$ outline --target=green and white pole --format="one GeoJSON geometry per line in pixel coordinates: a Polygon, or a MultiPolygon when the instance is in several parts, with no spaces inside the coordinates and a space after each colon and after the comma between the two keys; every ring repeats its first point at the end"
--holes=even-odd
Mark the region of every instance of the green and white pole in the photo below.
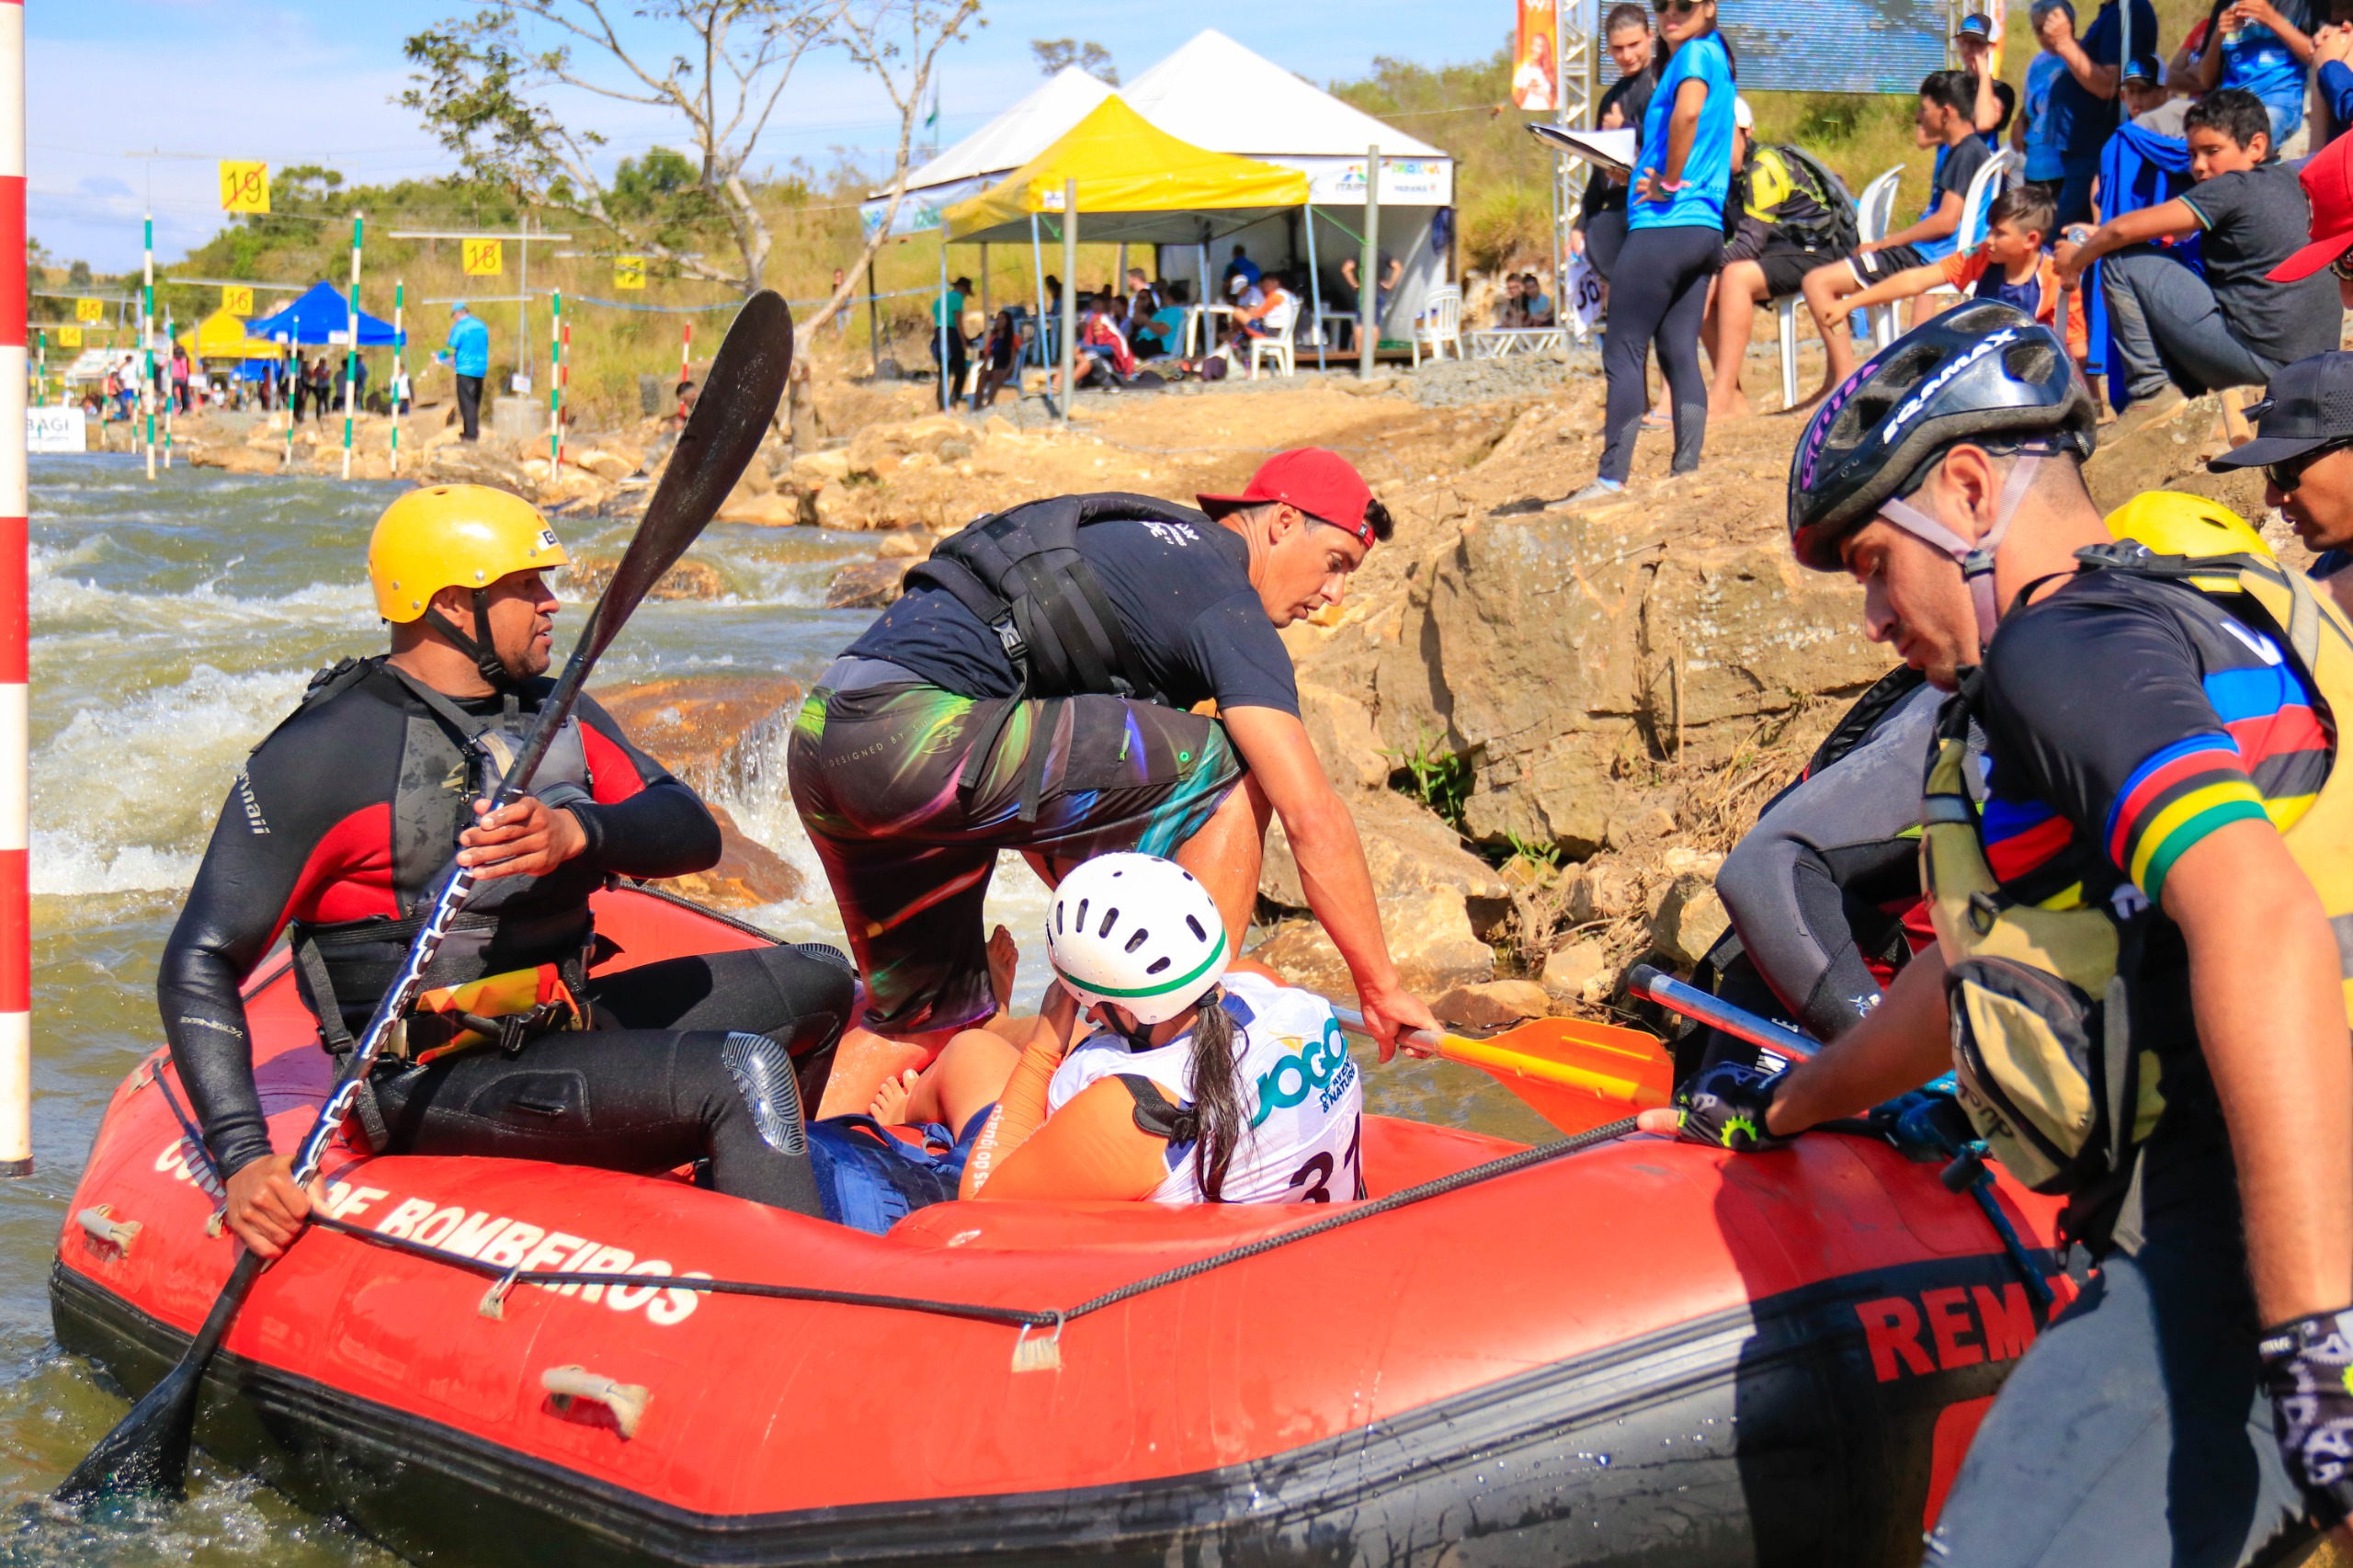
{"type": "Polygon", "coordinates": [[[390,439],[390,465],[392,472],[397,476],[400,461],[399,447],[402,381],[402,351],[404,336],[404,281],[396,279],[394,329],[389,402],[392,422],[390,439]]]}
{"type": "Polygon", "coordinates": [[[153,344],[153,221],[151,213],[144,220],[144,265],[140,332],[143,369],[138,398],[144,415],[145,474],[152,482],[156,476],[156,425],[153,392],[154,359],[153,344]]]}
{"type": "Polygon", "coordinates": [[[562,370],[562,297],[560,289],[551,290],[550,361],[550,459],[551,470],[561,465],[563,379],[562,370]]]}
{"type": "Polygon", "coordinates": [[[354,213],[349,290],[348,295],[346,373],[344,380],[344,436],[341,477],[347,481],[351,477],[357,370],[359,348],[358,318],[359,313],[358,296],[362,250],[363,215],[354,213]]]}
{"type": "Polygon", "coordinates": [[[36,395],[35,400],[37,404],[45,406],[47,402],[46,379],[46,332],[44,328],[38,333],[36,395]]]}

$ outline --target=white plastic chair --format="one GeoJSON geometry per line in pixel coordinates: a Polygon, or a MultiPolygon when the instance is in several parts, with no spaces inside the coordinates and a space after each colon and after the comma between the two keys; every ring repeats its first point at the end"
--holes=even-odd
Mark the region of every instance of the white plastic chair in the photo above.
{"type": "MultiPolygon", "coordinates": [[[[1859,240],[1881,239],[1887,232],[1904,168],[1901,165],[1887,170],[1869,183],[1857,199],[1859,240]]],[[[1802,296],[1791,295],[1779,300],[1777,306],[1784,408],[1794,406],[1798,398],[1797,340],[1798,308],[1802,296]]],[[[1882,311],[1881,320],[1891,320],[1882,311]]]]}
{"type": "Polygon", "coordinates": [[[1415,318],[1411,336],[1413,362],[1417,369],[1426,345],[1429,347],[1433,358],[1442,358],[1449,345],[1458,361],[1465,357],[1461,330],[1462,294],[1458,285],[1444,285],[1430,290],[1425,295],[1422,311],[1415,318]]]}
{"type": "MultiPolygon", "coordinates": [[[[2013,176],[2023,172],[2023,155],[2006,149],[1987,161],[1972,178],[1966,192],[1959,227],[1955,231],[1956,248],[1963,253],[1982,242],[1988,224],[1987,210],[2002,190],[2013,176]]],[[[1959,289],[1940,283],[1927,290],[1923,299],[1947,294],[1956,301],[1961,298],[1959,289]]]]}
{"type": "Polygon", "coordinates": [[[1250,345],[1250,378],[1258,379],[1262,363],[1268,358],[1274,360],[1279,374],[1288,377],[1295,374],[1294,343],[1300,307],[1294,299],[1268,312],[1268,320],[1279,319],[1280,326],[1267,336],[1252,338],[1250,345]]]}

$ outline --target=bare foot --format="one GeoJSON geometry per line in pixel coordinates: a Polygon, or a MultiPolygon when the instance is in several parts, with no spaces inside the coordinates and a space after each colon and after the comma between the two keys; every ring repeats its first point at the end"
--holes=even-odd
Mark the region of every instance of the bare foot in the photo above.
{"type": "Polygon", "coordinates": [[[904,1073],[884,1078],[878,1086],[868,1111],[874,1119],[887,1125],[903,1124],[915,1085],[919,1075],[917,1070],[910,1069],[904,1073]]]}
{"type": "Polygon", "coordinates": [[[1711,420],[1746,417],[1752,415],[1753,408],[1744,391],[1734,390],[1729,393],[1710,399],[1709,415],[1711,420]]]}
{"type": "Polygon", "coordinates": [[[991,989],[999,1015],[1009,1012],[1019,956],[1017,944],[1007,928],[1000,924],[995,927],[985,948],[991,989]]]}

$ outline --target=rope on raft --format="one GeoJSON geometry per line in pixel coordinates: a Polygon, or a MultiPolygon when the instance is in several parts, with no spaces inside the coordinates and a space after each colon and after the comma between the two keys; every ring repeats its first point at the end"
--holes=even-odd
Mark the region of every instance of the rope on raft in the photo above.
{"type": "MultiPolygon", "coordinates": [[[[517,1283],[545,1287],[594,1286],[679,1290],[902,1311],[1005,1324],[1028,1329],[1052,1329],[1054,1339],[1023,1348],[1035,1352],[1055,1343],[1064,1324],[1153,1291],[1361,1221],[1630,1135],[1637,1127],[1630,1117],[1559,1142],[1533,1147],[1342,1210],[1305,1226],[1253,1241],[1128,1283],[1065,1309],[1030,1309],[692,1276],[665,1276],[505,1268],[449,1249],[381,1233],[314,1210],[310,1223],[371,1244],[494,1279],[481,1307],[486,1315],[498,1316],[506,1295],[517,1283]]],[[[1040,1365],[1057,1364],[1050,1352],[1040,1365]]]]}

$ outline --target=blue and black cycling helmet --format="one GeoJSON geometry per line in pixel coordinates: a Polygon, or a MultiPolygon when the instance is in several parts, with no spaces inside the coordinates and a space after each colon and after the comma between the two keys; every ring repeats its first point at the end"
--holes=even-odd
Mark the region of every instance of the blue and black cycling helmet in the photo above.
{"type": "Polygon", "coordinates": [[[1789,484],[1789,520],[1793,549],[1802,563],[1815,570],[1840,570],[1838,540],[1871,520],[1884,502],[1918,487],[1930,463],[1953,443],[1970,439],[2005,449],[2032,445],[2088,459],[2095,448],[2096,405],[2058,336],[2013,305],[1976,300],[1909,332],[1848,378],[1813,415],[1793,457],[1789,484]]]}

